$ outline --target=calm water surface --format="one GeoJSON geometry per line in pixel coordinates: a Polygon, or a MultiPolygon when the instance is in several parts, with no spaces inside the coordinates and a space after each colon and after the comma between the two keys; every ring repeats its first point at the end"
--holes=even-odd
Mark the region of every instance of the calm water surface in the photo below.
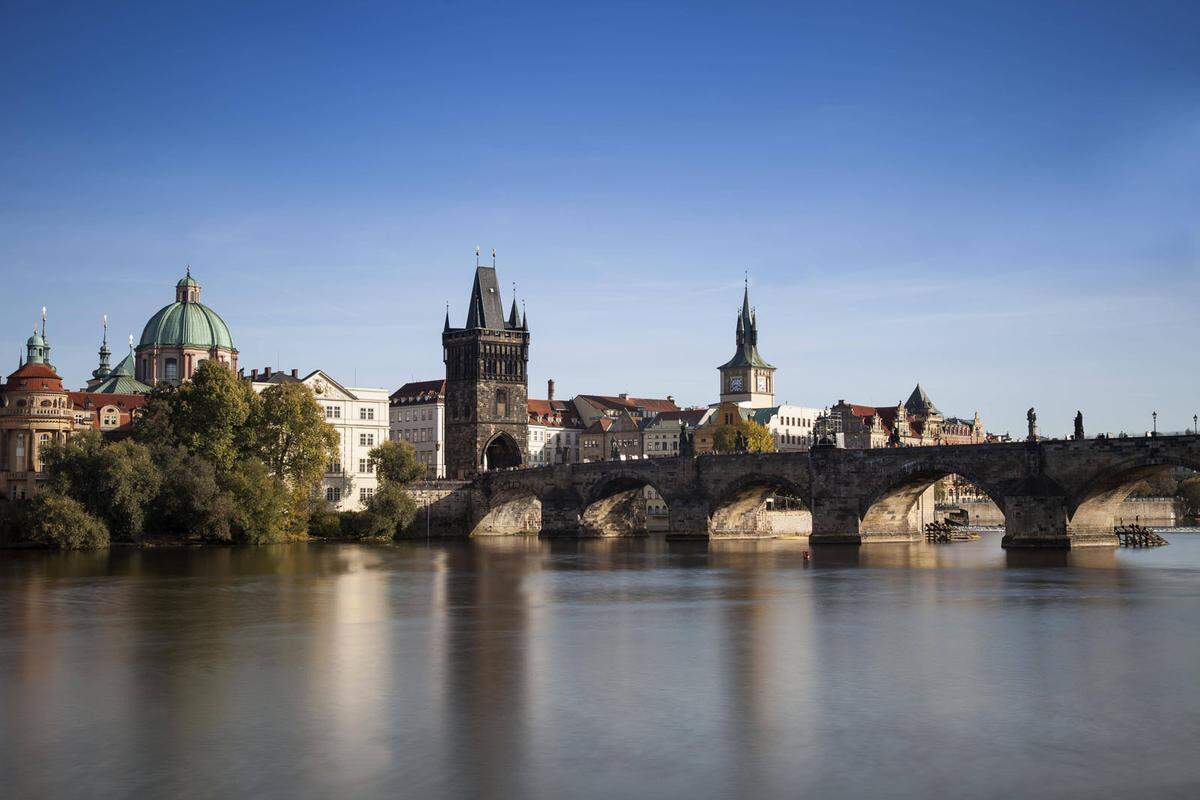
{"type": "Polygon", "coordinates": [[[766,797],[1200,797],[1200,535],[1175,534],[1169,547],[1143,551],[1005,552],[991,533],[978,542],[836,548],[803,562],[801,542],[668,543],[661,540],[562,542],[510,539],[413,546],[298,545],[273,548],[136,551],[89,554],[0,553],[0,778],[4,797],[495,797],[499,798],[766,797]]]}

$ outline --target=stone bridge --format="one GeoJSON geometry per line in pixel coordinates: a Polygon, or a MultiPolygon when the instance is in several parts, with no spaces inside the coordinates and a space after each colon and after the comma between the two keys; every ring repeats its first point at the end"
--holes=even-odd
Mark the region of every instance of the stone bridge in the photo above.
{"type": "Polygon", "coordinates": [[[812,544],[917,540],[923,534],[913,512],[918,497],[937,480],[953,473],[968,479],[990,496],[1006,517],[1005,547],[1070,547],[1114,544],[1114,514],[1139,481],[1179,465],[1200,471],[1200,436],[1175,436],[860,450],[823,449],[797,453],[743,454],[601,462],[485,473],[456,489],[459,535],[538,533],[549,536],[614,536],[644,532],[635,501],[646,486],[652,487],[669,506],[669,534],[680,537],[760,537],[774,535],[759,512],[768,497],[781,492],[800,499],[812,513],[812,544]]]}

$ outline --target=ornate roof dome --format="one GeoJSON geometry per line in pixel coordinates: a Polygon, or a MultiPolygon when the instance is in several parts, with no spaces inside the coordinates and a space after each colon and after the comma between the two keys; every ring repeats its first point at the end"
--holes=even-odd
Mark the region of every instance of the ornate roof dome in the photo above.
{"type": "Polygon", "coordinates": [[[227,325],[215,311],[199,302],[200,286],[190,275],[190,269],[188,274],[176,284],[176,301],[158,311],[147,323],[142,333],[138,347],[167,346],[191,346],[207,348],[219,347],[234,350],[233,342],[227,325]]]}

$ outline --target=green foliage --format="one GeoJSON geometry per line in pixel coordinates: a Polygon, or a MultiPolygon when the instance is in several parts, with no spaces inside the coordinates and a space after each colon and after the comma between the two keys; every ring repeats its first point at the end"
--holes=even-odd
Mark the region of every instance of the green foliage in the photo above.
{"type": "Polygon", "coordinates": [[[28,541],[56,549],[87,549],[108,547],[110,543],[109,533],[103,522],[87,512],[79,502],[71,498],[49,490],[31,501],[26,513],[28,541]]]}
{"type": "Polygon", "coordinates": [[[239,455],[239,442],[243,440],[251,410],[257,400],[250,386],[218,362],[210,359],[201,362],[189,381],[176,388],[157,388],[149,399],[145,410],[136,423],[134,433],[139,441],[160,444],[178,444],[214,463],[220,469],[230,467],[239,455]]]}
{"type": "Polygon", "coordinates": [[[341,517],[341,532],[346,537],[360,539],[394,539],[398,532],[412,523],[417,511],[416,503],[400,485],[386,480],[367,505],[366,509],[360,512],[342,512],[341,517]]]}
{"type": "Polygon", "coordinates": [[[306,508],[298,514],[295,495],[282,479],[272,474],[267,466],[256,458],[246,458],[237,462],[227,474],[224,481],[233,503],[232,534],[235,541],[250,544],[261,544],[286,541],[303,537],[307,523],[306,508]]]}
{"type": "Polygon", "coordinates": [[[49,443],[43,452],[43,460],[54,490],[79,502],[87,512],[100,518],[117,541],[134,541],[143,534],[146,502],[158,493],[161,483],[160,473],[145,445],[128,440],[105,446],[98,431],[87,430],[62,443],[49,443]]]}
{"type": "Polygon", "coordinates": [[[775,452],[774,440],[769,430],[763,425],[752,420],[742,419],[733,424],[719,426],[714,433],[714,448],[716,452],[729,453],[738,451],[737,444],[737,438],[739,431],[746,440],[746,452],[775,452]]]}
{"type": "Polygon", "coordinates": [[[186,540],[231,541],[234,515],[233,499],[219,484],[216,468],[213,463],[180,447],[156,449],[155,454],[162,477],[161,491],[151,506],[148,528],[156,532],[168,532],[174,537],[186,540]]]}
{"type": "Polygon", "coordinates": [[[341,517],[337,512],[318,510],[311,513],[309,517],[308,527],[309,535],[320,538],[340,538],[343,534],[341,524],[341,517]]]}
{"type": "Polygon", "coordinates": [[[410,443],[400,440],[386,440],[371,450],[369,456],[375,464],[376,472],[381,482],[387,482],[402,486],[424,477],[427,471],[426,466],[418,460],[415,450],[410,443]]]}
{"type": "Polygon", "coordinates": [[[268,466],[273,474],[284,479],[294,488],[306,494],[319,485],[327,463],[336,456],[339,442],[336,430],[325,421],[321,408],[311,390],[299,383],[282,383],[266,389],[252,406],[247,429],[252,452],[268,466]]]}

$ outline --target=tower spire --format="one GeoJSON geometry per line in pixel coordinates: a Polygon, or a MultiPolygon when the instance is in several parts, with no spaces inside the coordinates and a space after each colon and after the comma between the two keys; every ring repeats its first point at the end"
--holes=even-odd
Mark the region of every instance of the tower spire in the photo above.
{"type": "Polygon", "coordinates": [[[92,372],[93,378],[101,381],[111,373],[110,360],[111,351],[108,346],[107,338],[108,326],[107,314],[102,316],[103,334],[101,347],[98,353],[99,357],[99,363],[97,369],[92,372]]]}
{"type": "Polygon", "coordinates": [[[444,331],[450,331],[449,307],[448,299],[445,304],[446,309],[445,314],[444,331]]]}

